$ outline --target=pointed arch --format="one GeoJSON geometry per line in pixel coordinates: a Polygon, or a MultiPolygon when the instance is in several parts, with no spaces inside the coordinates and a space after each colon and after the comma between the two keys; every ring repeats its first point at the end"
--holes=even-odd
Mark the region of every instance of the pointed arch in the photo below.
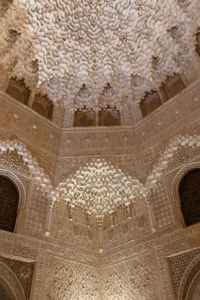
{"type": "Polygon", "coordinates": [[[196,135],[187,135],[183,136],[181,135],[177,135],[170,139],[167,145],[160,155],[159,156],[157,164],[154,167],[150,174],[148,175],[146,183],[147,189],[150,190],[156,188],[157,183],[160,179],[163,174],[163,171],[165,171],[170,163],[171,162],[173,161],[174,157],[176,154],[179,147],[187,147],[200,148],[200,136],[196,135]]]}
{"type": "Polygon", "coordinates": [[[187,174],[193,170],[198,169],[200,169],[200,162],[190,162],[179,169],[174,178],[172,184],[172,191],[173,197],[175,200],[176,207],[178,212],[178,216],[180,221],[180,224],[182,224],[182,226],[185,226],[185,222],[183,214],[182,215],[181,202],[179,192],[179,187],[181,182],[186,174],[187,174]]]}
{"type": "Polygon", "coordinates": [[[31,176],[34,180],[36,184],[40,189],[43,194],[48,196],[50,197],[51,192],[53,188],[52,189],[52,184],[50,179],[46,173],[45,172],[43,168],[41,168],[37,160],[32,154],[32,152],[28,149],[27,145],[16,139],[0,139],[0,155],[3,153],[8,152],[8,153],[16,151],[28,168],[31,176]]]}
{"type": "Polygon", "coordinates": [[[3,286],[9,290],[10,295],[12,295],[12,298],[10,299],[17,300],[26,300],[25,294],[20,282],[16,276],[8,266],[2,262],[0,262],[0,282],[2,282],[3,286]]]}
{"type": "Polygon", "coordinates": [[[185,173],[181,181],[180,181],[178,189],[181,207],[181,209],[184,220],[185,225],[188,226],[195,224],[200,222],[200,187],[199,183],[200,179],[200,168],[194,168],[189,171],[185,173]]]}

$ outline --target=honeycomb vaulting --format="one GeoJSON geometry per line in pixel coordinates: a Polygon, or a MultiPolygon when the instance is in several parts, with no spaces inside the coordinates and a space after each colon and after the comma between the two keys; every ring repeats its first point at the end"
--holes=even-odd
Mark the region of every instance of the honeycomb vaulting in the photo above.
{"type": "Polygon", "coordinates": [[[131,95],[131,75],[137,75],[146,79],[144,92],[148,91],[150,82],[154,89],[161,84],[167,76],[184,69],[185,65],[192,63],[195,47],[195,39],[194,35],[200,25],[199,20],[200,5],[198,0],[189,1],[171,0],[166,1],[158,0],[131,0],[95,1],[87,0],[70,1],[52,0],[48,1],[14,0],[6,8],[4,4],[2,11],[1,26],[2,30],[0,48],[1,52],[0,59],[0,65],[9,75],[26,79],[27,84],[32,88],[36,86],[42,91],[49,93],[55,102],[60,101],[64,95],[66,101],[70,101],[71,97],[75,96],[83,84],[87,85],[95,96],[99,95],[108,82],[121,94],[131,95]]]}
{"type": "Polygon", "coordinates": [[[25,300],[200,300],[200,210],[199,189],[200,165],[200,0],[89,0],[48,0],[0,0],[0,299],[25,300]]]}

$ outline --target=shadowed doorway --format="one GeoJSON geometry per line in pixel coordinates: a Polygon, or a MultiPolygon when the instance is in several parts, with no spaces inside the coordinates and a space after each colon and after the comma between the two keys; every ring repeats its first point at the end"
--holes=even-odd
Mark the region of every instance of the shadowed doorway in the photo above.
{"type": "Polygon", "coordinates": [[[181,202],[181,207],[186,227],[194,224],[200,222],[200,169],[193,169],[186,174],[181,181],[179,187],[179,194],[181,202]]]}
{"type": "Polygon", "coordinates": [[[19,200],[19,196],[18,191],[14,184],[7,178],[2,176],[0,176],[0,230],[4,230],[6,231],[13,232],[15,228],[15,226],[17,215],[18,204],[19,200]]]}

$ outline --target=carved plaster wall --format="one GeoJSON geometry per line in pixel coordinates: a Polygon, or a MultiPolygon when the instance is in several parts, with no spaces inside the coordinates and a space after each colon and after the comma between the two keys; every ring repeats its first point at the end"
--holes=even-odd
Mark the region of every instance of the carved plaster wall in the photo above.
{"type": "Polygon", "coordinates": [[[147,255],[141,256],[120,263],[109,267],[105,267],[101,269],[102,281],[102,299],[110,300],[119,299],[124,299],[128,300],[135,299],[150,299],[154,300],[159,299],[159,289],[157,284],[158,282],[158,276],[156,268],[156,257],[152,255],[147,255]]]}
{"type": "Polygon", "coordinates": [[[55,300],[53,299],[62,300],[66,300],[70,299],[74,300],[79,299],[90,300],[96,300],[100,299],[99,297],[100,277],[97,269],[93,267],[78,263],[74,262],[66,261],[59,259],[54,259],[54,257],[49,257],[48,268],[49,272],[48,273],[45,287],[46,295],[45,299],[50,300],[55,300]]]}
{"type": "Polygon", "coordinates": [[[150,116],[133,126],[123,126],[119,128],[66,129],[62,130],[37,116],[28,107],[22,108],[20,103],[15,103],[7,96],[1,94],[2,104],[2,113],[0,133],[2,140],[13,137],[13,133],[16,133],[14,138],[23,142],[38,161],[47,176],[51,179],[53,188],[75,174],[78,169],[97,159],[104,159],[129,176],[136,178],[145,186],[154,180],[158,171],[158,176],[146,200],[136,199],[131,217],[124,208],[119,207],[113,216],[106,217],[102,231],[103,253],[99,254],[98,226],[93,217],[89,218],[80,207],[71,214],[62,202],[57,205],[49,217],[49,204],[47,195],[38,190],[27,164],[14,150],[1,153],[1,171],[17,183],[22,194],[23,209],[19,216],[18,229],[16,234],[0,231],[0,248],[1,256],[18,261],[35,262],[32,290],[29,299],[34,300],[85,299],[104,300],[121,300],[125,299],[166,300],[198,300],[198,278],[199,265],[196,259],[199,255],[200,241],[199,236],[200,224],[185,228],[181,218],[177,188],[181,178],[190,168],[199,167],[200,148],[199,143],[199,109],[199,83],[195,83],[161,107],[150,116]],[[166,160],[166,164],[162,171],[159,170],[160,163],[166,160]],[[50,236],[44,234],[50,228],[50,236]],[[150,214],[148,208],[151,203],[150,214]],[[15,118],[15,112],[19,117],[15,118]],[[33,128],[34,123],[37,128],[33,128]]]}

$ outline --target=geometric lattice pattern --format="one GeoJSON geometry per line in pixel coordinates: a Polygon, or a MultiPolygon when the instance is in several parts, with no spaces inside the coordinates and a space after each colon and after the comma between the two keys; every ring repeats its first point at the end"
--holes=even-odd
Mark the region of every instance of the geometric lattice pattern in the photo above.
{"type": "MultiPolygon", "coordinates": [[[[52,269],[52,273],[50,279],[47,283],[47,291],[48,299],[65,300],[79,300],[77,299],[86,300],[98,300],[98,276],[95,268],[90,267],[83,264],[79,264],[71,262],[67,263],[63,264],[58,264],[52,269]]],[[[50,267],[52,268],[53,263],[50,267]]]]}
{"type": "Polygon", "coordinates": [[[175,294],[178,295],[179,286],[180,286],[181,279],[186,269],[189,264],[196,256],[200,254],[200,249],[197,249],[192,251],[183,253],[179,255],[173,256],[167,258],[170,272],[171,276],[172,283],[174,290],[175,294]]]}
{"type": "Polygon", "coordinates": [[[141,260],[145,260],[143,262],[139,260],[134,260],[118,264],[114,266],[107,268],[103,269],[102,278],[103,295],[103,299],[107,300],[126,299],[124,300],[141,299],[156,300],[158,295],[155,288],[155,284],[154,269],[152,263],[149,258],[149,256],[147,260],[142,256],[141,260]]]}

